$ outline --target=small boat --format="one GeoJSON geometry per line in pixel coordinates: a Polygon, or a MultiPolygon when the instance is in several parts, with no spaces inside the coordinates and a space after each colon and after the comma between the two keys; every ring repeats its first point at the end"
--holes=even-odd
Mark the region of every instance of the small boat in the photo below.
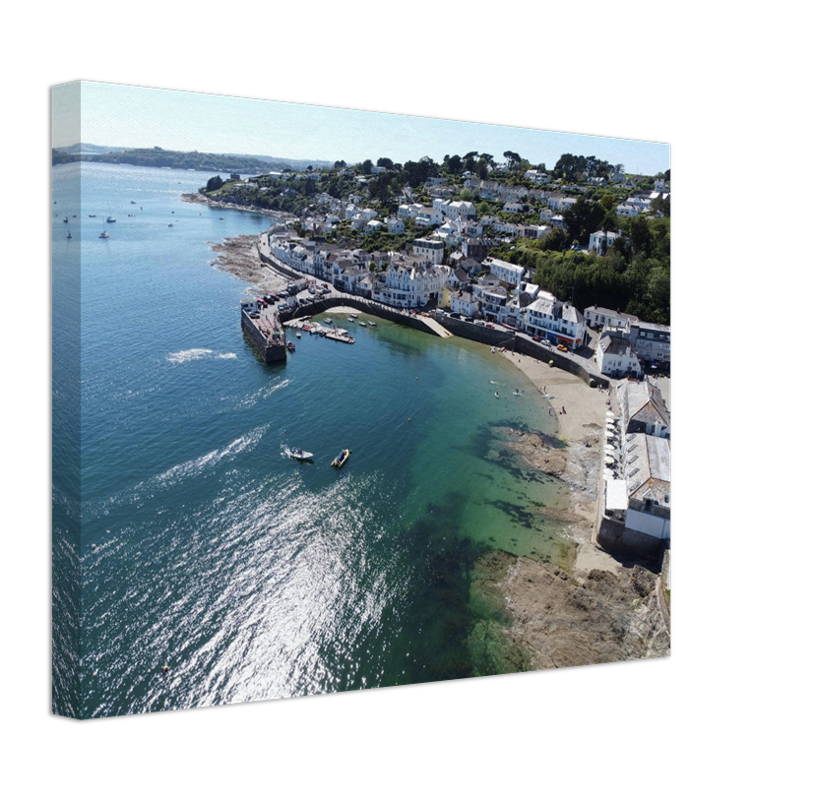
{"type": "Polygon", "coordinates": [[[495,397],[498,398],[499,398],[499,396],[497,392],[495,392],[495,397]]]}
{"type": "Polygon", "coordinates": [[[299,448],[286,448],[283,453],[292,459],[303,461],[312,459],[314,454],[303,450],[299,448]]]}
{"type": "Polygon", "coordinates": [[[114,217],[110,216],[108,216],[106,220],[107,223],[115,223],[116,221],[116,219],[114,217]]]}
{"type": "Polygon", "coordinates": [[[338,468],[341,468],[346,462],[351,453],[350,449],[343,449],[338,455],[331,463],[331,466],[338,468]]]}
{"type": "Polygon", "coordinates": [[[169,222],[168,227],[173,227],[173,225],[174,224],[170,223],[169,222]]]}
{"type": "Polygon", "coordinates": [[[296,334],[297,339],[298,338],[301,338],[301,333],[298,331],[296,334]]]}
{"type": "Polygon", "coordinates": [[[99,236],[98,238],[103,239],[107,239],[109,238],[109,234],[105,231],[103,231],[99,236]]]}
{"type": "Polygon", "coordinates": [[[70,231],[68,232],[66,237],[67,239],[71,239],[72,237],[72,235],[70,231]]]}
{"type": "Polygon", "coordinates": [[[63,220],[64,223],[68,223],[68,221],[69,221],[67,216],[65,216],[63,220]]]}
{"type": "Polygon", "coordinates": [[[135,205],[136,205],[136,201],[130,201],[130,204],[135,205]]]}
{"type": "Polygon", "coordinates": [[[219,220],[224,220],[224,218],[225,217],[221,216],[220,215],[219,220]]]}
{"type": "Polygon", "coordinates": [[[351,319],[357,319],[358,314],[350,314],[349,317],[351,319]]]}
{"type": "Polygon", "coordinates": [[[286,346],[287,348],[290,352],[294,352],[296,348],[293,342],[288,342],[286,346]]]}
{"type": "Polygon", "coordinates": [[[98,215],[94,214],[88,214],[89,218],[94,218],[98,215]]]}
{"type": "Polygon", "coordinates": [[[328,325],[332,325],[333,324],[333,320],[329,318],[327,318],[323,321],[328,325]]]}
{"type": "Polygon", "coordinates": [[[372,321],[371,321],[367,323],[367,324],[372,327],[376,327],[376,323],[372,321]]]}
{"type": "Polygon", "coordinates": [[[365,327],[366,327],[366,323],[365,322],[360,320],[359,323],[360,326],[365,327]]]}

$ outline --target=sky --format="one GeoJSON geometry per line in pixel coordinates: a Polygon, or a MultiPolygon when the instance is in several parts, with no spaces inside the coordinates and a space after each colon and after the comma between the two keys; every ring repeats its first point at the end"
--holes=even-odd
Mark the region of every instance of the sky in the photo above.
{"type": "MultiPolygon", "coordinates": [[[[349,164],[386,157],[396,162],[416,161],[425,155],[440,163],[446,155],[488,152],[500,161],[505,151],[511,150],[534,164],[545,164],[550,170],[563,153],[598,157],[613,164],[623,163],[627,172],[653,174],[670,168],[669,144],[487,124],[339,108],[83,81],[54,87],[52,95],[52,145],[59,148],[81,142],[114,147],[160,147],[171,150],[245,154],[328,161],[344,160],[349,164]],[[81,119],[76,113],[77,97],[81,97],[81,119]]],[[[473,116],[477,117],[479,102],[473,102],[473,116]]],[[[598,129],[602,128],[602,118],[598,117],[598,129]]]]}

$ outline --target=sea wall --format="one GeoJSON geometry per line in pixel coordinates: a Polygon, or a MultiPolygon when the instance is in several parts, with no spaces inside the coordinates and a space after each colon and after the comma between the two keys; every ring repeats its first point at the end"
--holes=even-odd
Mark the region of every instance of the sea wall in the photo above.
{"type": "Polygon", "coordinates": [[[623,556],[654,558],[662,558],[666,545],[666,541],[648,535],[628,528],[622,523],[602,517],[596,539],[598,545],[609,552],[623,556]]]}
{"type": "Polygon", "coordinates": [[[588,384],[608,389],[609,381],[604,377],[585,368],[582,364],[553,347],[545,344],[535,342],[523,336],[518,336],[510,332],[490,328],[447,316],[436,318],[441,325],[458,336],[492,346],[504,346],[511,350],[546,362],[553,361],[553,366],[575,375],[588,384]]]}
{"type": "Polygon", "coordinates": [[[286,361],[287,356],[285,344],[271,346],[267,344],[266,338],[257,327],[249,316],[246,311],[241,311],[241,326],[245,336],[264,361],[269,364],[286,361]]]}
{"type": "Polygon", "coordinates": [[[289,278],[293,281],[304,280],[304,275],[298,272],[284,264],[278,259],[264,253],[258,244],[258,253],[261,261],[282,275],[289,278]]]}

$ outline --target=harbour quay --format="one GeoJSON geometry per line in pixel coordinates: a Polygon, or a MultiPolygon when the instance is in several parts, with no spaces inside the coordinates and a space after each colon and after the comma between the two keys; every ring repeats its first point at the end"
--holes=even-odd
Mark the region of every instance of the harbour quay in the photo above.
{"type": "Polygon", "coordinates": [[[241,327],[246,338],[264,361],[268,364],[286,361],[287,353],[285,333],[277,310],[266,301],[260,298],[243,298],[241,302],[241,327]]]}

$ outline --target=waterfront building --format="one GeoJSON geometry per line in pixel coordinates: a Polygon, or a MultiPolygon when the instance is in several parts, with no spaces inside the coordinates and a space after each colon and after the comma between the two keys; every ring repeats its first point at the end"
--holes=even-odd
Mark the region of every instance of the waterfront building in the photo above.
{"type": "Polygon", "coordinates": [[[425,258],[393,252],[390,256],[390,264],[384,273],[377,276],[372,287],[372,298],[387,305],[403,308],[414,308],[421,307],[433,300],[438,300],[450,273],[450,267],[429,263],[425,258]]]}
{"type": "Polygon", "coordinates": [[[640,360],[646,362],[656,362],[660,364],[669,364],[671,359],[671,341],[670,326],[641,321],[637,316],[590,305],[584,311],[586,322],[589,326],[622,331],[630,342],[640,360]]]}
{"type": "Polygon", "coordinates": [[[617,384],[616,392],[621,415],[621,428],[624,434],[639,433],[666,439],[670,439],[670,415],[658,386],[647,380],[635,381],[624,380],[617,384]]]}
{"type": "Polygon", "coordinates": [[[473,285],[473,297],[480,302],[481,312],[485,319],[497,323],[499,315],[509,300],[509,294],[496,275],[487,275],[479,279],[477,283],[473,285]]]}
{"type": "Polygon", "coordinates": [[[636,351],[625,334],[621,329],[605,329],[600,337],[595,357],[598,368],[602,374],[617,378],[631,375],[636,377],[641,374],[640,364],[636,351]]]}
{"type": "Polygon", "coordinates": [[[538,336],[555,344],[562,344],[571,349],[582,347],[586,338],[586,328],[583,315],[570,303],[559,301],[552,293],[539,291],[536,298],[522,310],[521,329],[534,336],[538,336]]]}
{"type": "Polygon", "coordinates": [[[604,517],[623,523],[625,530],[623,540],[629,545],[648,550],[664,541],[670,542],[671,448],[669,440],[640,433],[625,435],[622,445],[622,477],[606,481],[604,504],[604,517]]]}
{"type": "Polygon", "coordinates": [[[450,295],[450,308],[453,313],[460,313],[462,316],[472,318],[479,315],[480,307],[479,301],[475,298],[472,292],[467,290],[462,289],[450,295]]]}

